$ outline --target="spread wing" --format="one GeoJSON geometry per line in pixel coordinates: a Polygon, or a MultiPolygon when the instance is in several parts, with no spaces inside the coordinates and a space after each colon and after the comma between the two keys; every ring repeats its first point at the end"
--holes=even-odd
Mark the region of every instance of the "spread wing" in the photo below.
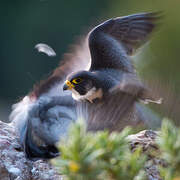
{"type": "Polygon", "coordinates": [[[112,95],[111,95],[104,97],[103,101],[99,102],[99,101],[92,103],[88,103],[86,102],[79,104],[78,108],[78,112],[79,112],[78,116],[83,117],[86,121],[88,130],[95,131],[99,130],[120,131],[125,127],[128,126],[137,126],[144,123],[139,115],[140,114],[136,112],[136,108],[135,106],[136,102],[136,98],[133,96],[123,92],[119,91],[117,91],[117,92],[112,95]]]}
{"type": "Polygon", "coordinates": [[[130,61],[129,63],[128,55],[133,55],[134,52],[147,41],[150,35],[153,31],[156,26],[157,21],[160,17],[160,13],[141,13],[123,17],[120,17],[108,20],[96,27],[90,32],[89,37],[89,45],[91,56],[91,66],[90,70],[95,70],[103,68],[111,68],[120,69],[131,72],[133,69],[130,61]]]}

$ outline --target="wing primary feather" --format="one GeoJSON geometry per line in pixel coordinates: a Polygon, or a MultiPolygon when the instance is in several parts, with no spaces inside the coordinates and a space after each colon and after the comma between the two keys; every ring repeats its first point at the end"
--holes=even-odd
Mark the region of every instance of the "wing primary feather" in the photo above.
{"type": "Polygon", "coordinates": [[[115,18],[108,20],[94,28],[89,34],[89,45],[91,56],[92,63],[91,64],[91,70],[95,70],[104,68],[104,67],[120,69],[131,72],[133,69],[133,67],[129,65],[132,64],[124,61],[130,61],[129,56],[133,55],[136,51],[139,48],[148,41],[150,36],[157,26],[159,21],[162,17],[160,12],[155,12],[153,13],[143,13],[127,16],[115,18]]]}

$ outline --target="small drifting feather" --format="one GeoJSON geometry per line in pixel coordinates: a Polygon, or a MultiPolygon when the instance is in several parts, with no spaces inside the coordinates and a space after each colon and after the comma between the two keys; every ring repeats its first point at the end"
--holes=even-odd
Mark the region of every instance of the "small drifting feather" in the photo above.
{"type": "Polygon", "coordinates": [[[38,52],[42,52],[49,56],[53,57],[57,55],[56,54],[54,50],[49,46],[48,45],[43,43],[40,43],[36,45],[35,48],[36,50],[37,48],[38,52]]]}
{"type": "Polygon", "coordinates": [[[159,98],[161,99],[155,100],[148,99],[142,100],[140,98],[140,102],[144,103],[145,104],[153,103],[158,104],[162,104],[163,98],[159,98]]]}

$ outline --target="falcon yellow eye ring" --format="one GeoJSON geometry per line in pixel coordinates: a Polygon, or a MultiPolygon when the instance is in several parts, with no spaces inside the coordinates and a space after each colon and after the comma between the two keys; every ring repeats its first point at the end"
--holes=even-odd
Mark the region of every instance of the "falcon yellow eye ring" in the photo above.
{"type": "Polygon", "coordinates": [[[81,78],[75,78],[77,79],[73,79],[72,81],[74,84],[78,84],[82,82],[83,79],[81,78]]]}

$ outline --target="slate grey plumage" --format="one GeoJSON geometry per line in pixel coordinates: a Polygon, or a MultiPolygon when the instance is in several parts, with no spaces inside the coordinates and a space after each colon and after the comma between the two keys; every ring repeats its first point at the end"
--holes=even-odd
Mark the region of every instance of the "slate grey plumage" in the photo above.
{"type": "MultiPolygon", "coordinates": [[[[111,131],[118,131],[123,129],[127,125],[134,125],[143,124],[142,115],[136,108],[138,100],[161,103],[153,95],[148,88],[143,85],[137,76],[130,56],[142,45],[147,42],[148,38],[155,27],[155,23],[157,19],[157,13],[143,13],[117,18],[111,19],[94,28],[89,34],[89,45],[91,57],[91,65],[89,71],[80,71],[69,75],[64,86],[64,90],[71,89],[73,96],[76,100],[83,101],[79,104],[86,107],[88,114],[85,119],[87,120],[89,130],[98,130],[107,129],[111,131]],[[99,97],[95,94],[101,90],[103,94],[99,97]],[[80,82],[76,82],[77,78],[80,82]]],[[[86,109],[83,106],[82,109],[86,109]]]]}
{"type": "Polygon", "coordinates": [[[155,26],[156,21],[158,18],[158,13],[142,13],[129,16],[111,19],[94,28],[89,34],[88,39],[89,46],[83,42],[82,46],[78,47],[79,50],[65,56],[63,63],[58,67],[50,77],[39,85],[27,96],[19,103],[15,107],[10,117],[17,126],[22,146],[28,157],[32,159],[43,158],[51,158],[57,155],[58,152],[55,146],[59,139],[66,135],[68,126],[79,117],[83,117],[87,122],[87,129],[94,131],[108,129],[111,131],[117,130],[119,131],[127,125],[131,125],[135,126],[139,124],[145,124],[144,116],[148,119],[137,107],[137,103],[140,98],[143,101],[156,100],[145,86],[141,82],[137,76],[130,56],[142,45],[147,41],[155,26]],[[63,84],[68,74],[69,85],[64,85],[64,89],[76,87],[80,97],[87,94],[88,90],[93,90],[90,94],[99,89],[101,90],[95,99],[92,99],[92,103],[85,101],[76,102],[71,96],[71,92],[62,92],[63,84]],[[79,75],[83,76],[86,81],[81,82],[81,79],[77,79],[79,75]],[[91,54],[91,63],[88,69],[90,56],[91,54]],[[81,85],[77,86],[79,81],[81,85]],[[76,79],[73,83],[74,77],[76,79]],[[95,89],[90,88],[95,87],[95,89]]]}

